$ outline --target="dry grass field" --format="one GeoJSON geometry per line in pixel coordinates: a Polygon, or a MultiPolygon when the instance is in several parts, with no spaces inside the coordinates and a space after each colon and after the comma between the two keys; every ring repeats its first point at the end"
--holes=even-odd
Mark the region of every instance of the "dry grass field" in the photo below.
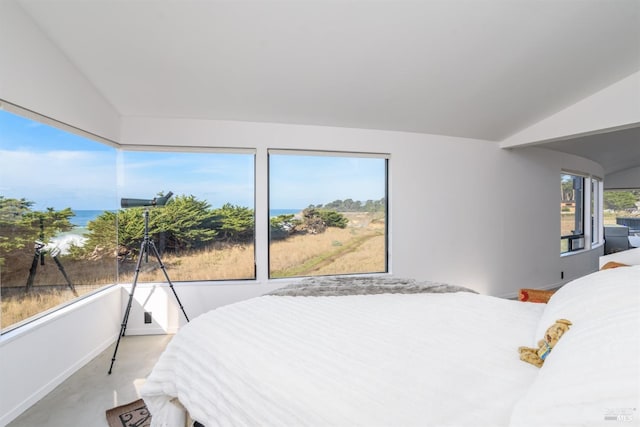
{"type": "MultiPolygon", "coordinates": [[[[570,235],[574,227],[574,222],[575,220],[573,212],[565,212],[561,214],[561,231],[562,235],[570,235]]],[[[629,216],[624,212],[616,212],[609,211],[604,212],[603,221],[605,225],[616,225],[616,218],[622,216],[629,216]]]]}
{"type": "MultiPolygon", "coordinates": [[[[348,213],[349,225],[346,229],[328,228],[324,233],[316,234],[296,235],[288,239],[270,243],[270,276],[274,278],[354,273],[385,272],[385,225],[383,219],[376,219],[372,214],[348,213]]],[[[76,298],[53,260],[45,258],[45,266],[38,266],[32,289],[29,293],[25,292],[32,256],[25,256],[25,260],[3,272],[1,294],[1,327],[4,328],[76,298]]],[[[209,280],[254,279],[254,244],[236,245],[222,245],[218,244],[208,250],[178,255],[162,255],[162,261],[172,282],[209,280]]],[[[80,296],[112,283],[131,283],[134,277],[136,261],[118,263],[114,260],[84,261],[70,261],[60,257],[66,273],[80,296]]],[[[167,282],[165,277],[155,257],[150,254],[148,262],[142,262],[138,282],[167,282]]]]}

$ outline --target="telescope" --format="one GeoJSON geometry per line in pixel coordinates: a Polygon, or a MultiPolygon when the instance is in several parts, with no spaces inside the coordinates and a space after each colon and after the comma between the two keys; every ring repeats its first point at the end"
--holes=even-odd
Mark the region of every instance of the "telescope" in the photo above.
{"type": "MultiPolygon", "coordinates": [[[[118,350],[121,337],[125,336],[127,325],[135,291],[141,267],[142,260],[147,261],[150,249],[155,256],[162,271],[175,297],[178,304],[184,315],[187,322],[190,321],[175,290],[153,240],[149,238],[149,209],[144,209],[144,237],[141,244],[133,281],[129,296],[128,302],[116,343],[108,374],[111,374],[118,350]]],[[[121,199],[121,205],[123,208],[130,207],[145,207],[164,206],[173,193],[170,191],[164,196],[151,199],[121,199]]],[[[145,321],[147,320],[147,316],[145,312],[145,321]]]]}
{"type": "Polygon", "coordinates": [[[140,207],[149,207],[164,206],[173,194],[170,190],[165,196],[153,198],[154,199],[145,199],[123,198],[121,200],[121,208],[140,207]]]}

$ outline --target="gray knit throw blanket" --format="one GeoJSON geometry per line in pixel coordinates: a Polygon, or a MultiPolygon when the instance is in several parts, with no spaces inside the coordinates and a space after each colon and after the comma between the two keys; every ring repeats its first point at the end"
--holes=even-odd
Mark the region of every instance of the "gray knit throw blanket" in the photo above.
{"type": "Polygon", "coordinates": [[[272,296],[330,296],[365,295],[391,293],[400,293],[404,294],[425,293],[477,292],[469,288],[428,281],[417,281],[413,279],[378,276],[357,277],[351,276],[328,276],[326,277],[310,277],[275,290],[266,294],[272,296]]]}

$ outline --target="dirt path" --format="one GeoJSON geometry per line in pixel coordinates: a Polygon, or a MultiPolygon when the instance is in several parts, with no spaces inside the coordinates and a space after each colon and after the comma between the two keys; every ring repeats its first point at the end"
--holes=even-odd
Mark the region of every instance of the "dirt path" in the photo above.
{"type": "Polygon", "coordinates": [[[275,272],[273,276],[278,277],[307,276],[312,275],[336,262],[338,260],[352,253],[355,253],[359,248],[372,239],[385,235],[380,233],[373,233],[356,237],[345,244],[331,251],[320,254],[310,259],[301,265],[283,271],[275,272]]]}

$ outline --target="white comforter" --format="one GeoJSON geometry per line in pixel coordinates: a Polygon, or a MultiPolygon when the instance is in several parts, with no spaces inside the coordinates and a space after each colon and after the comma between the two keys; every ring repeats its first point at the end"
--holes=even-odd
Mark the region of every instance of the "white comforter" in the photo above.
{"type": "Polygon", "coordinates": [[[152,414],[154,426],[170,426],[171,398],[177,398],[193,418],[207,426],[487,426],[508,425],[513,407],[534,380],[540,370],[519,360],[516,348],[536,342],[536,329],[545,305],[506,300],[464,292],[444,294],[393,294],[322,297],[263,296],[216,309],[191,321],[172,340],[143,387],[142,395],[152,414]]]}

